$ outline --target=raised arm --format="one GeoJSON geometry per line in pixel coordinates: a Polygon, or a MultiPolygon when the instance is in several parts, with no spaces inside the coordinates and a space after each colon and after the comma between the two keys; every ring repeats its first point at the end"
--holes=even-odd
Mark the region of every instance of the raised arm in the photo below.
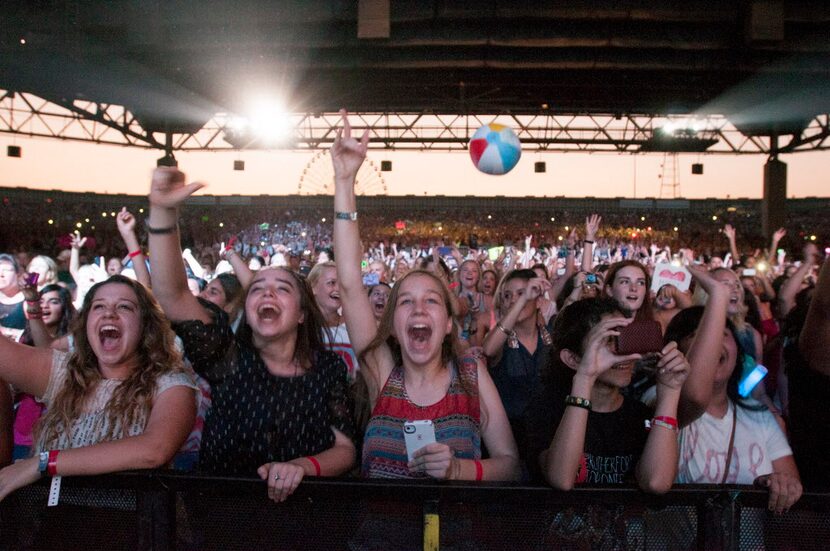
{"type": "Polygon", "coordinates": [[[75,231],[71,236],[71,243],[69,269],[70,274],[76,283],[80,280],[79,272],[80,264],[80,250],[86,242],[87,238],[80,236],[79,232],[75,231]]]}
{"type": "MultiPolygon", "coordinates": [[[[343,118],[343,128],[339,130],[331,151],[331,156],[335,174],[334,219],[333,241],[336,254],[336,268],[344,317],[353,348],[358,355],[362,353],[377,333],[377,326],[368,297],[363,287],[360,267],[362,255],[354,187],[356,175],[365,158],[368,145],[368,129],[359,140],[352,136],[347,113],[343,110],[341,114],[343,118]]],[[[367,382],[371,383],[372,377],[367,377],[367,382]]]]}
{"type": "MultiPolygon", "coordinates": [[[[670,489],[677,474],[678,456],[677,427],[668,426],[655,422],[650,431],[641,457],[637,465],[636,476],[642,490],[652,493],[665,493],[670,489]]],[[[661,350],[662,356],[657,366],[658,370],[657,374],[655,418],[665,417],[676,418],[682,387],[689,373],[689,364],[684,355],[678,349],[676,343],[670,342],[661,350]]]]}
{"type": "Polygon", "coordinates": [[[740,254],[739,254],[736,242],[736,231],[733,226],[727,223],[723,229],[723,233],[727,238],[729,243],[730,251],[734,263],[740,262],[740,254]]]}
{"type": "Polygon", "coordinates": [[[601,223],[601,217],[596,214],[592,214],[590,217],[586,218],[585,224],[586,228],[586,235],[583,241],[583,253],[581,267],[581,271],[590,272],[593,268],[593,252],[596,239],[596,235],[601,223]]]}
{"type": "Polygon", "coordinates": [[[231,242],[220,251],[220,257],[230,263],[233,268],[234,273],[238,279],[243,288],[247,289],[253,279],[254,273],[249,267],[240,254],[236,251],[231,242]]]}
{"type": "Polygon", "coordinates": [[[816,262],[816,255],[813,254],[805,247],[804,259],[801,265],[781,286],[777,298],[780,315],[783,317],[787,315],[795,305],[795,300],[796,296],[801,289],[801,286],[808,274],[810,274],[816,262]]]}
{"type": "Polygon", "coordinates": [[[830,376],[830,356],[827,352],[827,344],[830,340],[830,256],[823,264],[803,328],[799,337],[799,348],[807,363],[810,368],[826,376],[830,376]]]}
{"type": "Polygon", "coordinates": [[[122,207],[116,218],[118,230],[125,244],[136,275],[136,279],[146,287],[150,289],[151,285],[150,275],[145,262],[145,256],[135,232],[136,221],[134,216],[126,210],[126,207],[122,207]]]}
{"type": "Polygon", "coordinates": [[[781,240],[787,233],[784,228],[779,228],[772,235],[770,248],[767,255],[767,259],[770,266],[776,265],[778,256],[777,253],[778,246],[781,240]]]}
{"type": "Polygon", "coordinates": [[[205,185],[196,182],[185,186],[185,175],[176,169],[168,167],[159,167],[154,172],[149,196],[150,212],[147,223],[148,238],[152,271],[153,292],[170,321],[200,320],[206,323],[211,323],[212,319],[188,288],[182,260],[178,223],[180,205],[193,193],[205,185]]]}
{"type": "MultiPolygon", "coordinates": [[[[174,386],[161,393],[155,401],[143,434],[79,448],[61,450],[57,457],[57,475],[94,475],[127,470],[159,468],[170,462],[192,429],[196,414],[195,391],[187,386],[174,386]]],[[[38,457],[32,457],[0,470],[0,501],[13,491],[36,481],[41,475],[38,469],[38,457]]]]}
{"type": "Polygon", "coordinates": [[[686,356],[690,365],[689,375],[682,388],[680,402],[678,409],[678,420],[681,427],[690,424],[704,413],[711,399],[715,374],[721,353],[723,339],[726,323],[729,298],[729,289],[723,284],[714,279],[705,269],[691,265],[689,269],[696,281],[709,295],[696,333],[686,356]]]}
{"type": "Polygon", "coordinates": [[[522,310],[529,301],[535,301],[545,293],[551,286],[549,282],[541,278],[533,278],[527,281],[524,291],[506,313],[498,322],[494,330],[488,332],[483,344],[484,352],[488,359],[488,364],[492,366],[498,363],[501,358],[504,344],[511,332],[512,333],[522,310]]]}

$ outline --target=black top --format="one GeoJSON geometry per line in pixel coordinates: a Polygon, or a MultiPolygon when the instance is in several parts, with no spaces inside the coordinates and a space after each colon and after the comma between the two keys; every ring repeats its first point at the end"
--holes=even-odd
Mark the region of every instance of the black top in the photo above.
{"type": "Polygon", "coordinates": [[[23,308],[24,301],[22,299],[20,302],[9,304],[0,304],[0,326],[12,329],[25,329],[26,325],[26,320],[23,308]]]}
{"type": "MultiPolygon", "coordinates": [[[[652,416],[650,409],[637,400],[624,398],[623,405],[616,411],[607,413],[589,412],[585,440],[585,448],[578,472],[574,473],[577,483],[615,484],[633,482],[635,469],[644,448],[648,434],[645,424],[652,416]]],[[[549,382],[543,380],[542,387],[529,404],[527,414],[528,440],[528,460],[531,470],[541,477],[538,461],[539,454],[549,447],[565,410],[564,400],[567,392],[553,388],[549,382]]]]}
{"type": "Polygon", "coordinates": [[[791,342],[785,348],[785,357],[789,387],[789,409],[788,426],[790,437],[790,442],[802,482],[808,489],[823,488],[830,488],[830,430],[830,411],[827,406],[830,402],[830,378],[810,368],[797,349],[797,343],[791,342]]]}
{"type": "Polygon", "coordinates": [[[185,351],[195,370],[211,383],[213,403],[206,420],[200,455],[200,470],[205,473],[255,477],[257,468],[267,462],[289,460],[322,452],[331,447],[335,439],[332,426],[352,438],[354,434],[351,403],[349,399],[346,367],[338,355],[326,350],[317,351],[313,367],[303,375],[294,377],[281,377],[270,374],[254,347],[233,334],[226,313],[214,305],[200,300],[202,304],[214,317],[214,323],[208,325],[196,320],[175,324],[175,330],[184,343],[185,351]]]}

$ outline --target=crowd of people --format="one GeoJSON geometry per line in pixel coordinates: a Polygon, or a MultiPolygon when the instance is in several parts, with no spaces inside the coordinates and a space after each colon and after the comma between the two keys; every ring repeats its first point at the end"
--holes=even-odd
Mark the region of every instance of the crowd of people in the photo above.
{"type": "Polygon", "coordinates": [[[677,483],[754,484],[769,489],[769,510],[783,515],[807,489],[828,486],[830,358],[822,349],[830,339],[830,267],[813,241],[792,257],[778,247],[788,232],[776,231],[767,247],[747,246],[734,226],[710,227],[711,238],[695,245],[625,238],[600,212],[573,226],[561,239],[524,227],[513,242],[485,249],[443,235],[416,245],[366,234],[378,221],[363,219],[353,183],[366,155],[369,134],[353,137],[346,114],[331,151],[336,187],[328,224],[284,220],[222,235],[222,243],[191,242],[184,248],[179,225],[188,198],[205,185],[188,182],[176,168],[156,168],[149,191],[145,249],[134,214],[123,209],[114,220],[121,242],[116,255],[93,260],[80,233],[68,237],[66,254],[37,249],[0,256],[0,379],[0,499],[43,476],[92,474],[169,466],[211,474],[263,478],[270,498],[284,502],[306,477],[349,475],[373,478],[521,481],[567,490],[584,483],[636,484],[646,492],[664,493],[677,483]],[[670,278],[657,289],[651,285],[659,265],[692,279],[670,278]],[[407,436],[423,429],[424,446],[412,446],[407,436]]]}

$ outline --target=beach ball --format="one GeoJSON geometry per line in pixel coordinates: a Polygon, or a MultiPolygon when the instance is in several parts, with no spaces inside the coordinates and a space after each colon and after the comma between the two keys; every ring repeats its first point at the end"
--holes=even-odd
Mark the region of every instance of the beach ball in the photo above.
{"type": "Polygon", "coordinates": [[[493,123],[480,127],[474,134],[469,143],[469,150],[472,161],[476,168],[482,172],[493,175],[502,175],[513,169],[519,161],[521,154],[521,144],[518,138],[511,128],[500,124],[493,123]]]}

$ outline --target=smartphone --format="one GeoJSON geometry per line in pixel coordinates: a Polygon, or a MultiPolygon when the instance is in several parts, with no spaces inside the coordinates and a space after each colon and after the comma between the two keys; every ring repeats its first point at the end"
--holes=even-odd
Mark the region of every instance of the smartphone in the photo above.
{"type": "Polygon", "coordinates": [[[565,274],[566,272],[566,268],[558,268],[556,272],[558,276],[566,275],[565,274]]]}
{"type": "Polygon", "coordinates": [[[567,247],[560,247],[557,253],[557,257],[561,259],[567,258],[568,254],[568,251],[567,247]]]}
{"type": "Polygon", "coordinates": [[[415,452],[425,446],[436,442],[435,437],[434,425],[431,420],[406,421],[403,426],[404,432],[405,443],[407,451],[408,460],[412,461],[415,452]]]}
{"type": "Polygon", "coordinates": [[[754,276],[757,274],[757,270],[753,268],[747,268],[743,269],[742,274],[744,276],[754,276]]]}
{"type": "Polygon", "coordinates": [[[444,257],[446,256],[450,256],[452,253],[452,248],[447,246],[442,246],[437,248],[440,256],[444,257]]]}
{"type": "MultiPolygon", "coordinates": [[[[749,397],[753,390],[763,379],[768,374],[768,370],[765,366],[756,363],[753,369],[743,377],[739,383],[738,388],[739,395],[745,398],[749,397]]],[[[747,356],[747,362],[755,362],[751,358],[747,356]]]]}
{"type": "Polygon", "coordinates": [[[597,277],[594,273],[590,273],[586,275],[585,282],[587,284],[597,284],[598,282],[597,277]]]}
{"type": "Polygon", "coordinates": [[[35,272],[32,273],[26,276],[25,280],[27,285],[30,286],[36,286],[39,279],[39,273],[35,272]]]}
{"type": "Polygon", "coordinates": [[[650,354],[659,353],[663,347],[663,339],[660,324],[654,320],[635,320],[628,325],[620,329],[620,333],[616,338],[616,351],[618,355],[639,354],[650,354]]]}
{"type": "Polygon", "coordinates": [[[379,274],[372,272],[363,275],[362,282],[363,280],[363,285],[368,287],[370,286],[374,286],[379,284],[379,274]]]}

